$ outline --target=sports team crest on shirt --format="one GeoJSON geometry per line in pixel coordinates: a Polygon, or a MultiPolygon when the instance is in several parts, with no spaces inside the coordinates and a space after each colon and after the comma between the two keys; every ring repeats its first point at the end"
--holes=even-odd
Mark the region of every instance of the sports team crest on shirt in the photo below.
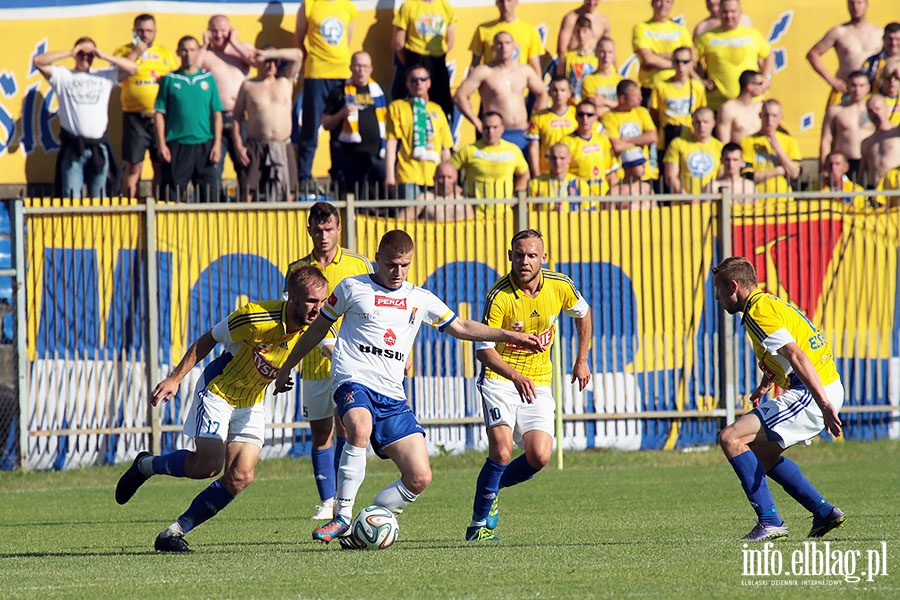
{"type": "Polygon", "coordinates": [[[713,157],[707,152],[702,150],[690,153],[687,162],[688,169],[693,176],[698,177],[705,177],[713,173],[712,172],[714,163],[713,157]]]}
{"type": "Polygon", "coordinates": [[[639,124],[631,121],[626,122],[622,123],[619,129],[619,133],[620,137],[637,137],[643,133],[639,124]]]}
{"type": "Polygon", "coordinates": [[[329,17],[323,21],[319,29],[320,34],[330,46],[335,46],[340,42],[344,33],[344,26],[340,19],[333,17],[329,17]]]}
{"type": "Polygon", "coordinates": [[[384,341],[387,346],[392,347],[396,343],[397,339],[395,333],[389,328],[385,333],[383,337],[384,341]]]}
{"type": "Polygon", "coordinates": [[[417,307],[412,307],[410,314],[409,323],[410,325],[414,324],[416,317],[417,311],[417,307]]]}
{"type": "Polygon", "coordinates": [[[524,322],[522,321],[512,321],[511,326],[512,330],[519,332],[523,330],[524,328],[524,322]]]}
{"type": "Polygon", "coordinates": [[[201,89],[205,91],[209,89],[209,85],[207,81],[201,81],[200,86],[201,89]]]}

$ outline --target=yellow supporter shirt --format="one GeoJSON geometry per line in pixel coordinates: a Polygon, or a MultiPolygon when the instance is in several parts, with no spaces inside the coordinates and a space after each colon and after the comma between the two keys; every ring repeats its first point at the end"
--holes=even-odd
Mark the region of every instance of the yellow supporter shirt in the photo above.
{"type": "Polygon", "coordinates": [[[483,64],[494,61],[493,48],[494,36],[500,32],[507,32],[511,34],[515,42],[516,47],[514,58],[518,62],[526,64],[534,57],[542,57],[545,51],[539,32],[535,26],[518,19],[510,23],[504,22],[497,19],[478,26],[473,36],[469,49],[472,53],[483,57],[483,64]]]}
{"type": "MultiPolygon", "coordinates": [[[[398,139],[396,170],[396,178],[399,183],[410,183],[429,187],[434,185],[434,174],[438,163],[427,160],[419,160],[413,157],[413,132],[414,126],[412,105],[409,99],[394,100],[388,107],[388,116],[386,126],[386,139],[398,139]]],[[[432,140],[435,151],[440,155],[443,149],[452,149],[453,145],[452,133],[445,114],[439,105],[429,101],[426,106],[433,133],[432,140]]]]}
{"type": "MultiPolygon", "coordinates": [[[[331,263],[323,268],[315,259],[312,253],[291,263],[288,268],[288,274],[300,266],[309,265],[317,267],[325,276],[328,282],[328,293],[330,294],[341,280],[349,277],[373,272],[370,261],[364,256],[341,247],[338,247],[337,253],[331,263]]],[[[300,372],[302,378],[311,380],[326,379],[330,377],[330,361],[322,353],[318,346],[306,356],[302,361],[300,372]]],[[[335,337],[340,326],[340,320],[332,325],[335,337]]]]}
{"type": "Polygon", "coordinates": [[[664,163],[677,163],[679,167],[679,176],[682,187],[682,193],[701,193],[706,185],[716,179],[720,168],[720,160],[723,143],[713,136],[705,143],[697,142],[692,133],[672,140],[667,149],[663,159],[664,163]]]}
{"type": "MultiPolygon", "coordinates": [[[[868,199],[862,193],[865,191],[863,187],[853,182],[845,175],[843,179],[840,191],[847,192],[847,196],[842,196],[836,199],[851,205],[858,209],[864,209],[870,207],[868,199]]],[[[832,189],[829,185],[825,184],[821,186],[821,191],[826,192],[839,191],[832,189]]]]}
{"type": "Polygon", "coordinates": [[[566,70],[565,76],[569,81],[573,93],[571,101],[575,104],[582,99],[582,87],[584,79],[597,71],[598,65],[598,58],[593,52],[586,54],[582,54],[580,50],[571,50],[566,52],[565,57],[566,70]]]}
{"type": "Polygon", "coordinates": [[[758,360],[759,368],[780,387],[785,389],[802,385],[787,359],[778,354],[778,350],[788,343],[795,342],[807,356],[824,386],[840,379],[834,362],[832,353],[823,335],[801,311],[776,296],[757,290],[748,297],[744,306],[742,322],[758,360]]]}
{"type": "Polygon", "coordinates": [[[707,97],[705,88],[700,82],[690,78],[685,84],[678,86],[671,81],[664,81],[656,84],[650,98],[649,108],[657,112],[659,125],[660,146],[665,147],[669,140],[665,139],[665,125],[680,125],[688,129],[692,129],[692,114],[696,109],[707,106],[707,97]]]}
{"type": "MultiPolygon", "coordinates": [[[[741,143],[745,163],[750,163],[752,172],[773,170],[778,164],[778,158],[765,135],[755,135],[744,138],[741,143]]],[[[780,175],[757,183],[757,191],[780,193],[792,191],[791,185],[784,176],[780,175]]],[[[779,143],[790,159],[799,163],[802,159],[802,155],[795,139],[779,130],[776,134],[779,143]]]]}
{"type": "Polygon", "coordinates": [[[266,388],[275,378],[298,338],[299,332],[290,334],[286,332],[285,310],[287,303],[283,301],[266,301],[257,303],[248,303],[214,326],[212,332],[216,341],[227,345],[225,351],[206,366],[203,373],[206,388],[236,408],[250,407],[264,400],[266,388]]]}
{"type": "Polygon", "coordinates": [[[517,146],[505,140],[501,140],[497,146],[488,146],[483,139],[465,147],[453,154],[450,162],[458,169],[465,169],[465,187],[467,196],[473,198],[506,199],[514,197],[514,176],[529,172],[529,168],[523,154],[517,146]]]}
{"type": "MultiPolygon", "coordinates": [[[[600,118],[608,136],[612,139],[627,137],[635,137],[651,131],[656,131],[656,127],[648,110],[642,107],[638,107],[628,111],[610,110],[600,118]]],[[[641,149],[647,160],[644,181],[658,178],[658,168],[653,167],[649,151],[649,145],[643,145],[641,149]]]]}
{"type": "MultiPolygon", "coordinates": [[[[686,27],[670,20],[663,22],[655,22],[651,20],[634,25],[632,43],[633,49],[636,53],[639,49],[647,49],[656,54],[670,54],[680,47],[692,48],[693,44],[691,36],[686,27]]],[[[662,69],[644,68],[642,64],[639,75],[639,82],[641,87],[651,89],[657,84],[674,75],[674,69],[662,69]]]]}
{"type": "MultiPolygon", "coordinates": [[[[529,181],[529,196],[533,198],[557,198],[562,199],[583,198],[604,195],[600,190],[600,182],[590,183],[581,177],[571,176],[563,180],[553,179],[550,174],[544,174],[529,181]]],[[[599,202],[595,202],[575,200],[570,200],[562,203],[542,206],[550,206],[561,212],[569,212],[599,209],[599,202]]]]}
{"type": "Polygon", "coordinates": [[[394,17],[393,26],[405,31],[406,35],[405,49],[420,55],[440,56],[447,54],[447,31],[450,25],[456,22],[454,10],[448,0],[435,0],[428,2],[421,0],[406,0],[394,17]]]}
{"type": "MultiPolygon", "coordinates": [[[[122,112],[148,113],[152,114],[154,110],[154,105],[159,87],[158,80],[164,75],[180,67],[180,61],[173,52],[155,43],[135,61],[138,66],[137,72],[120,82],[122,112]]],[[[131,53],[134,48],[134,44],[130,43],[120,47],[114,52],[115,56],[124,57],[131,53]]]]}
{"type": "Polygon", "coordinates": [[[885,97],[889,110],[888,117],[892,124],[896,125],[900,125],[900,96],[891,98],[886,96],[885,97]]]}
{"type": "Polygon", "coordinates": [[[585,139],[574,132],[565,137],[563,141],[569,148],[573,158],[568,170],[571,174],[587,180],[596,185],[595,195],[606,195],[609,188],[607,180],[607,176],[618,169],[619,165],[616,159],[608,136],[604,133],[594,131],[589,139],[585,139]]]}
{"type": "Polygon", "coordinates": [[[606,75],[596,72],[584,78],[581,90],[582,99],[590,99],[599,96],[609,101],[616,102],[618,98],[616,91],[618,83],[624,79],[614,69],[610,75],[606,75]]]}
{"type": "Polygon", "coordinates": [[[716,89],[709,93],[709,106],[717,111],[726,100],[735,98],[740,94],[739,75],[746,70],[759,71],[759,60],[767,57],[771,51],[770,45],[757,30],[740,24],[735,30],[725,31],[720,27],[709,31],[700,36],[696,43],[697,55],[705,64],[708,76],[715,84],[716,89]]]}
{"type": "Polygon", "coordinates": [[[539,141],[540,169],[541,173],[548,173],[550,167],[547,158],[547,154],[551,146],[561,141],[569,134],[575,130],[577,125],[575,116],[576,108],[570,105],[562,115],[556,113],[549,109],[537,111],[532,116],[526,136],[529,140],[539,141]]]}
{"type": "MultiPolygon", "coordinates": [[[[546,346],[544,352],[534,353],[511,344],[500,342],[493,346],[505,362],[539,386],[549,386],[552,381],[552,368],[550,358],[550,350],[561,311],[570,316],[577,318],[585,316],[590,308],[569,277],[546,269],[541,269],[541,286],[537,296],[533,298],[522,292],[510,275],[504,276],[495,283],[488,294],[482,322],[493,327],[536,334],[546,346]]],[[[483,377],[493,379],[505,379],[484,366],[483,377]]]]}
{"type": "Polygon", "coordinates": [[[348,27],[356,16],[358,11],[354,3],[347,0],[305,0],[305,10],[307,21],[307,29],[305,44],[308,54],[305,63],[305,77],[315,79],[347,79],[350,75],[349,63],[351,55],[348,36],[348,27]]]}
{"type": "MultiPolygon", "coordinates": [[[[900,167],[889,170],[883,177],[877,188],[878,191],[893,191],[900,190],[900,167]]],[[[875,196],[874,201],[882,206],[888,206],[893,207],[900,206],[900,196],[875,196]]]]}

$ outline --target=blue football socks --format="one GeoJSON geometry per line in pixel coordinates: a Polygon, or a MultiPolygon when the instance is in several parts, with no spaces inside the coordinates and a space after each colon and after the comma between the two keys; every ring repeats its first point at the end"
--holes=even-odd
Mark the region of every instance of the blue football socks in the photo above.
{"type": "Polygon", "coordinates": [[[783,521],[778,513],[768,486],[764,469],[757,457],[752,451],[748,450],[729,460],[740,481],[750,503],[756,512],[760,523],[781,527],[783,521]]]}
{"type": "Polygon", "coordinates": [[[190,451],[187,450],[178,450],[168,454],[152,457],[152,470],[154,474],[163,474],[175,477],[185,477],[185,460],[190,451]]]}
{"type": "Polygon", "coordinates": [[[500,489],[512,486],[531,479],[538,471],[531,466],[528,462],[525,454],[522,454],[507,465],[500,481],[500,489]]]}
{"type": "Polygon", "coordinates": [[[230,494],[222,484],[220,480],[216,480],[197,495],[186,512],[179,517],[177,522],[185,533],[211,518],[233,501],[235,497],[230,494]]]}
{"type": "Polygon", "coordinates": [[[334,468],[335,458],[333,445],[327,448],[322,450],[312,450],[311,457],[314,475],[319,496],[321,501],[325,501],[335,497],[335,483],[336,477],[334,468]]]}
{"type": "Polygon", "coordinates": [[[477,479],[475,496],[473,506],[473,515],[472,519],[473,523],[480,523],[483,525],[487,517],[494,499],[500,487],[500,481],[504,472],[507,467],[492,460],[487,458],[481,470],[477,479]]]}
{"type": "Polygon", "coordinates": [[[786,457],[782,457],[779,461],[767,474],[774,481],[783,487],[786,492],[800,504],[818,518],[823,518],[829,515],[834,506],[824,500],[823,496],[809,481],[802,473],[798,465],[786,457]]]}

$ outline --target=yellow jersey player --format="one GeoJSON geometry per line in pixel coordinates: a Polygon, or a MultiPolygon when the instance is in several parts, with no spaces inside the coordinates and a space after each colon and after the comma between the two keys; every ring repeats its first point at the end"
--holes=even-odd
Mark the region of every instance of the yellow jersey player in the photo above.
{"type": "Polygon", "coordinates": [[[203,490],[180,517],[156,538],[155,549],[162,552],[191,552],[183,536],[222,510],[253,481],[255,468],[265,437],[265,413],[262,401],[269,383],[274,380],[302,331],[315,320],[327,297],[327,280],[317,268],[304,266],[290,273],[287,284],[288,300],[251,302],[231,314],[193,342],[171,374],[156,386],[149,400],[152,406],[175,398],[185,376],[220,343],[227,344],[225,351],[206,366],[195,388],[193,401],[184,425],[184,434],[194,439],[195,450],[179,450],[158,456],[141,451],[118,482],[114,498],[120,504],[125,504],[146,480],[157,474],[194,479],[205,479],[215,476],[225,468],[223,476],[203,490]]]}
{"type": "MultiPolygon", "coordinates": [[[[303,361],[301,367],[301,394],[303,419],[309,422],[312,435],[311,461],[321,504],[312,518],[316,520],[327,520],[332,519],[338,461],[347,437],[341,422],[335,418],[334,405],[331,394],[331,347],[327,345],[314,349],[303,361]],[[333,433],[336,438],[332,445],[333,433]]],[[[339,244],[342,229],[340,215],[334,206],[326,202],[317,202],[310,208],[307,230],[313,242],[313,250],[306,256],[288,265],[288,274],[298,267],[311,265],[319,269],[327,279],[329,294],[344,278],[373,272],[368,258],[343,248],[339,244]]],[[[335,323],[336,330],[341,324],[335,323]]]]}
{"type": "Polygon", "coordinates": [[[844,391],[831,351],[823,335],[804,314],[786,302],[759,289],[756,272],[750,261],[742,257],[729,257],[712,270],[716,299],[728,314],[743,313],[742,323],[756,355],[763,379],[749,397],[755,409],[730,425],[720,434],[719,443],[741,482],[746,495],[757,515],[757,525],[742,539],[763,542],[788,537],[788,531],[777,510],[766,480],[766,476],[781,485],[786,493],[814,515],[809,537],[821,537],[831,530],[842,526],[846,518],[841,511],[826,501],[805,477],[796,464],[781,454],[789,447],[800,442],[807,442],[824,430],[834,436],[841,436],[842,430],[838,413],[843,405],[844,391]],[[762,400],[774,384],[782,390],[776,398],[762,400]]]}
{"type": "Polygon", "coordinates": [[[537,335],[544,350],[534,355],[511,343],[476,343],[477,357],[484,366],[478,383],[489,444],[489,454],[477,480],[472,520],[466,531],[467,541],[487,541],[500,539],[493,533],[499,520],[498,495],[500,489],[526,481],[546,465],[550,458],[553,444],[555,402],[551,393],[552,368],[550,358],[550,349],[561,311],[574,318],[578,341],[577,352],[572,371],[572,382],[577,381],[582,391],[591,379],[588,359],[592,330],[590,307],[568,276],[541,268],[546,259],[541,233],[530,228],[514,234],[508,254],[512,270],[493,285],[486,300],[483,322],[489,326],[537,335]],[[510,463],[514,441],[526,451],[510,463]]]}

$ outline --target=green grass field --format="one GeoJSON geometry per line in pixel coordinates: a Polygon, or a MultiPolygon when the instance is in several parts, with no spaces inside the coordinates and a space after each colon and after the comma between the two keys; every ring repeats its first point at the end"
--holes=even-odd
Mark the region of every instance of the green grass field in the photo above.
{"type": "MultiPolygon", "coordinates": [[[[309,460],[271,460],[260,463],[256,482],[223,512],[188,535],[194,554],[164,555],[153,552],[154,537],[187,507],[204,482],[157,477],[148,482],[126,507],[115,505],[112,491],[124,466],[57,472],[0,472],[0,598],[603,598],[862,597],[900,598],[900,442],[820,443],[788,452],[817,486],[850,517],[846,525],[817,543],[845,562],[857,549],[861,552],[855,574],[866,569],[866,552],[887,548],[886,574],[852,584],[841,577],[744,576],[741,537],[755,521],[733,472],[717,449],[697,452],[592,452],[567,454],[565,469],[548,468],[531,482],[501,492],[500,543],[473,545],[461,541],[470,515],[474,481],[484,454],[434,457],[432,486],[400,519],[400,541],[391,549],[378,552],[350,552],[312,542],[310,514],[317,500],[309,460]]],[[[775,497],[792,537],[774,546],[789,571],[793,552],[803,550],[810,524],[809,515],[778,488],[775,497]]],[[[392,464],[370,459],[369,475],[360,493],[360,507],[396,475],[392,464]]]]}

